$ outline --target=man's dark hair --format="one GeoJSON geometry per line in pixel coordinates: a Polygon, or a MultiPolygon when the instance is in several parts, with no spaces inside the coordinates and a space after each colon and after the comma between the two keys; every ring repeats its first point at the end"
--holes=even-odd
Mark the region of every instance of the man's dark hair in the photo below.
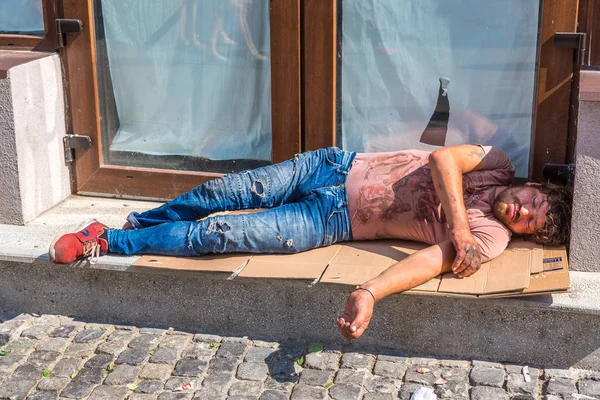
{"type": "Polygon", "coordinates": [[[570,238],[572,207],[573,193],[571,188],[565,186],[557,185],[549,183],[542,183],[538,189],[543,193],[547,195],[547,201],[549,206],[544,227],[535,234],[525,237],[539,244],[554,246],[568,244],[570,238]]]}

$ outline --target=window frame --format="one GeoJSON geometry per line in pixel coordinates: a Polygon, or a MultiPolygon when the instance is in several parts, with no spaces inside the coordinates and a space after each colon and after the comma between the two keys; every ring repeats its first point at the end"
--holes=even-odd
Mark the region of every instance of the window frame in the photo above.
{"type": "Polygon", "coordinates": [[[57,20],[59,10],[57,0],[41,0],[43,9],[44,31],[44,36],[16,34],[0,34],[0,50],[7,50],[14,49],[22,50],[45,51],[52,52],[57,49],[56,18],[57,20]]]}
{"type": "MultiPolygon", "coordinates": [[[[69,107],[67,118],[67,132],[89,136],[92,142],[91,149],[75,149],[75,161],[71,164],[72,191],[79,194],[146,199],[166,200],[223,174],[104,165],[102,159],[102,148],[96,64],[95,39],[93,20],[93,0],[62,0],[64,17],[82,20],[83,30],[79,35],[67,38],[67,47],[61,52],[65,72],[66,90],[69,107]]],[[[290,158],[301,150],[301,136],[302,122],[301,118],[300,23],[300,0],[269,0],[271,39],[272,139],[272,162],[276,163],[290,158]]]]}

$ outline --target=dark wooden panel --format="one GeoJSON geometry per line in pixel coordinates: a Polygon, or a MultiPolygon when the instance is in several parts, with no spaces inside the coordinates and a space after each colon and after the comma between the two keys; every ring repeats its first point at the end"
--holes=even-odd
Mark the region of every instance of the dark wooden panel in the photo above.
{"type": "Polygon", "coordinates": [[[304,137],[303,150],[312,150],[323,147],[334,146],[336,142],[336,49],[337,24],[336,19],[336,0],[303,0],[303,80],[304,92],[303,96],[304,118],[304,137]]]}
{"type": "Polygon", "coordinates": [[[68,107],[67,120],[67,132],[91,137],[93,146],[89,149],[81,150],[76,150],[76,159],[74,171],[71,175],[74,182],[74,191],[78,191],[100,166],[101,153],[97,106],[97,91],[95,73],[94,29],[92,21],[91,6],[91,0],[63,0],[62,17],[82,20],[83,30],[78,36],[68,36],[66,49],[61,51],[65,68],[65,81],[68,107]]]}
{"type": "Polygon", "coordinates": [[[567,159],[567,148],[571,99],[571,90],[574,67],[574,57],[573,50],[556,48],[552,45],[555,32],[575,32],[577,27],[577,2],[570,0],[545,0],[543,4],[540,45],[535,124],[533,143],[533,153],[531,174],[534,179],[541,179],[544,163],[565,163],[567,159]]]}
{"type": "Polygon", "coordinates": [[[26,50],[33,49],[45,40],[42,37],[25,35],[6,34],[2,34],[0,37],[0,48],[3,50],[9,50],[13,49],[18,50],[26,50]]]}
{"type": "Polygon", "coordinates": [[[590,0],[592,5],[590,14],[592,14],[591,18],[590,18],[593,22],[590,27],[588,35],[591,39],[588,47],[590,54],[589,61],[589,65],[598,66],[600,65],[600,0],[590,0]]]}
{"type": "Polygon", "coordinates": [[[217,174],[196,173],[147,169],[103,166],[95,171],[91,177],[79,188],[79,193],[92,194],[108,194],[126,198],[139,197],[165,200],[171,199],[209,180],[222,175],[217,174]]]}
{"type": "Polygon", "coordinates": [[[584,65],[591,66],[595,66],[600,65],[600,0],[579,0],[578,32],[582,32],[586,33],[586,51],[584,65]]]}
{"type": "Polygon", "coordinates": [[[593,24],[593,4],[594,0],[579,0],[578,23],[577,32],[581,32],[586,33],[586,41],[585,45],[586,51],[586,55],[584,64],[587,64],[588,54],[590,47],[591,36],[588,32],[593,24]]]}
{"type": "Polygon", "coordinates": [[[270,0],[271,79],[272,91],[272,102],[273,162],[279,162],[288,159],[301,150],[301,93],[300,80],[301,76],[300,51],[300,0],[270,0]]]}
{"type": "Polygon", "coordinates": [[[45,27],[45,36],[43,41],[36,45],[36,49],[41,49],[45,47],[53,49],[56,49],[57,45],[56,26],[56,19],[59,18],[58,9],[58,0],[43,0],[44,21],[45,27]]]}
{"type": "Polygon", "coordinates": [[[566,163],[567,141],[568,122],[569,114],[569,103],[571,91],[571,87],[570,83],[562,85],[549,97],[538,105],[537,113],[544,118],[538,118],[536,126],[536,136],[534,144],[533,175],[534,179],[541,179],[543,167],[546,163],[566,163]]]}

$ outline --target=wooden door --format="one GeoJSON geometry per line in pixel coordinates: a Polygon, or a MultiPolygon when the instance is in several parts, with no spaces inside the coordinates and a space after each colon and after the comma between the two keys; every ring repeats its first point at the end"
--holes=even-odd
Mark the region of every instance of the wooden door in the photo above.
{"type": "MultiPolygon", "coordinates": [[[[103,121],[101,111],[115,106],[112,98],[110,76],[105,69],[99,67],[99,59],[108,49],[102,46],[102,31],[94,27],[102,16],[98,4],[99,0],[63,0],[60,9],[61,17],[82,20],[84,30],[80,35],[70,38],[62,54],[65,67],[68,103],[68,132],[91,137],[92,148],[75,150],[75,161],[72,166],[73,191],[77,193],[142,198],[169,199],[212,178],[222,175],[220,171],[206,172],[199,168],[190,170],[166,169],[153,166],[153,155],[148,156],[135,166],[121,165],[117,162],[107,163],[103,152],[119,123],[118,117],[110,117],[111,113],[105,113],[103,121]]],[[[278,162],[291,157],[301,150],[300,75],[300,0],[271,0],[269,4],[271,85],[272,153],[270,162],[278,162]]],[[[186,0],[182,4],[187,7],[194,2],[186,0]]],[[[221,3],[249,3],[236,0],[221,3]]],[[[221,36],[226,40],[226,33],[222,31],[221,36]]]]}
{"type": "Polygon", "coordinates": [[[577,32],[578,2],[573,0],[543,0],[539,55],[534,137],[532,151],[531,177],[538,180],[543,178],[543,169],[545,164],[550,163],[564,164],[572,162],[573,156],[576,124],[575,126],[577,103],[577,82],[574,82],[576,67],[576,56],[573,49],[555,47],[554,40],[556,32],[577,32]]]}

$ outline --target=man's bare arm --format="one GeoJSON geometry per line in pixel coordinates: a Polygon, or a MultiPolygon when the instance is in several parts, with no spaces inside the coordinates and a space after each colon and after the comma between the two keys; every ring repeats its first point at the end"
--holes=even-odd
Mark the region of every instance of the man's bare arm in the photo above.
{"type": "Polygon", "coordinates": [[[459,145],[440,149],[430,154],[429,160],[434,186],[450,226],[450,238],[456,250],[457,254],[452,267],[452,271],[462,277],[471,275],[479,269],[481,264],[481,253],[478,245],[469,228],[468,218],[463,196],[463,175],[469,172],[482,169],[485,152],[480,146],[468,145],[459,145]]]}
{"type": "Polygon", "coordinates": [[[429,247],[415,253],[403,260],[392,265],[378,276],[359,286],[365,290],[357,290],[351,293],[347,301],[343,315],[337,320],[339,332],[349,340],[356,339],[364,333],[370,321],[373,310],[374,303],[391,294],[406,291],[426,282],[444,272],[449,272],[456,254],[453,245],[450,241],[446,241],[429,247]]]}

